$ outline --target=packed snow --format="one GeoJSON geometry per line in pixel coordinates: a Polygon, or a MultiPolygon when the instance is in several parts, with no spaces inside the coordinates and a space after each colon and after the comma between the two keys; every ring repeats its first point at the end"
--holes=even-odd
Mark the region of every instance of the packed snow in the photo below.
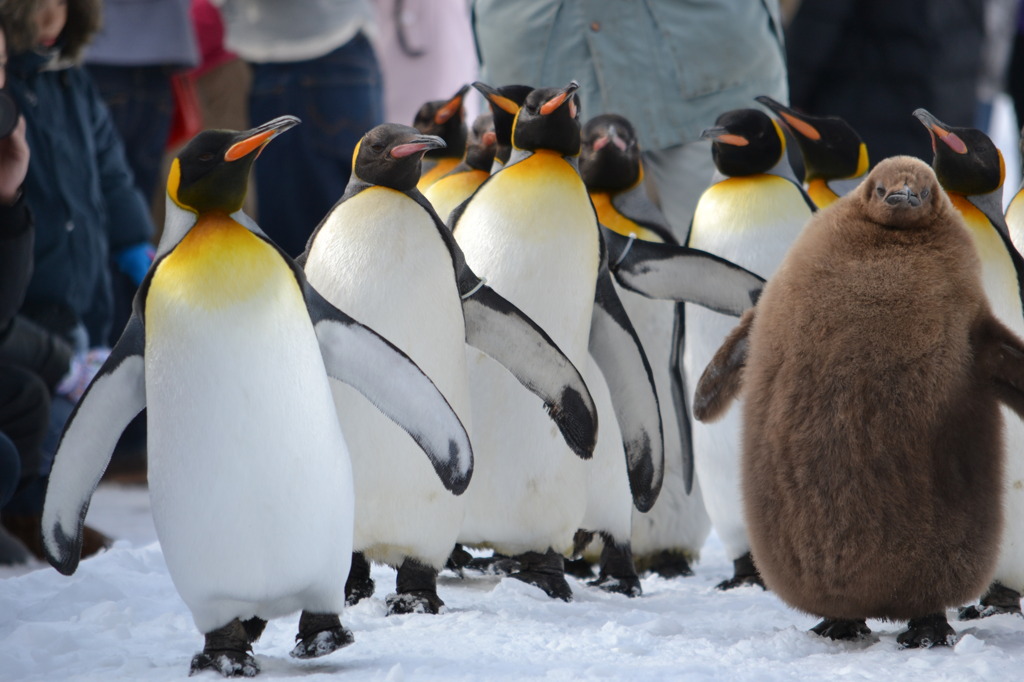
{"type": "MultiPolygon", "coordinates": [[[[448,605],[445,613],[386,616],[384,597],[394,589],[394,570],[374,566],[375,596],[346,610],[341,619],[355,633],[355,644],[318,660],[302,661],[290,658],[299,615],[272,621],[254,649],[263,679],[420,681],[539,680],[951,680],[1017,680],[1024,669],[1024,618],[1003,615],[964,624],[948,617],[961,636],[955,647],[899,651],[895,641],[904,624],[869,621],[873,634],[861,643],[836,643],[806,632],[817,620],[788,608],[771,593],[752,586],[724,593],[713,587],[732,572],[720,543],[712,534],[692,577],[669,580],[654,576],[643,577],[644,596],[633,599],[605,592],[569,577],[575,601],[566,603],[549,599],[539,589],[514,580],[443,572],[437,591],[448,605]]],[[[146,487],[103,484],[96,493],[86,522],[118,539],[112,549],[82,562],[76,574],[66,578],[44,563],[0,570],[0,682],[59,681],[186,680],[192,655],[202,649],[203,641],[170,580],[152,523],[146,487]]],[[[217,673],[203,672],[192,679],[222,679],[217,673]]]]}

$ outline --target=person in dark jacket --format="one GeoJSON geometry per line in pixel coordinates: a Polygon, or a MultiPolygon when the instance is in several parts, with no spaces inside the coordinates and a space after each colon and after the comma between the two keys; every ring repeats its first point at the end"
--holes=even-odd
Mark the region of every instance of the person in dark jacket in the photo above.
{"type": "Polygon", "coordinates": [[[973,126],[977,104],[976,96],[985,33],[984,0],[803,0],[788,27],[786,41],[791,106],[810,114],[841,116],[858,132],[866,144],[873,164],[893,155],[908,154],[931,162],[931,140],[911,113],[921,106],[952,126],[973,126]]]}

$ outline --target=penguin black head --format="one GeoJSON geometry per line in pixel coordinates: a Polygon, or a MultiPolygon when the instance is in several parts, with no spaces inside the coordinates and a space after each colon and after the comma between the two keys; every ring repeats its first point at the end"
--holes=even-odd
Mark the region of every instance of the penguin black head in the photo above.
{"type": "Polygon", "coordinates": [[[635,129],[627,119],[617,114],[603,114],[589,120],[582,130],[582,147],[580,161],[580,173],[588,190],[616,192],[628,189],[641,180],[641,157],[635,129]]]}
{"type": "Polygon", "coordinates": [[[718,170],[726,176],[743,176],[767,172],[780,161],[785,151],[784,135],[776,122],[764,112],[756,109],[736,109],[721,114],[716,121],[716,126],[703,131],[701,137],[712,140],[712,158],[718,170]]]}
{"type": "Polygon", "coordinates": [[[353,176],[364,182],[406,192],[415,188],[420,177],[421,163],[424,152],[445,147],[445,142],[438,136],[421,134],[416,128],[390,123],[377,126],[365,134],[358,143],[353,154],[353,176]]]}
{"type": "Polygon", "coordinates": [[[898,156],[883,160],[860,185],[856,197],[862,204],[864,214],[873,222],[885,228],[901,230],[927,229],[933,226],[937,215],[949,209],[941,204],[949,202],[941,190],[936,174],[927,164],[914,157],[898,156]]]}
{"type": "Polygon", "coordinates": [[[465,113],[463,105],[463,99],[470,86],[465,84],[454,96],[446,100],[436,100],[424,103],[414,117],[413,127],[423,134],[439,136],[447,146],[426,152],[428,158],[450,157],[461,158],[466,151],[468,131],[465,121],[465,113]]]}
{"type": "Polygon", "coordinates": [[[182,149],[172,163],[167,183],[167,195],[180,207],[200,214],[220,211],[230,214],[240,209],[247,192],[249,171],[263,147],[281,133],[299,123],[299,119],[293,116],[281,116],[248,131],[209,130],[199,133],[182,149]]]}
{"type": "Polygon", "coordinates": [[[465,162],[470,168],[489,172],[495,156],[496,146],[496,139],[492,114],[486,113],[478,115],[471,128],[466,151],[465,162]]]}
{"type": "Polygon", "coordinates": [[[564,156],[574,156],[579,154],[581,142],[580,109],[579,97],[574,92],[580,87],[576,81],[572,81],[563,88],[541,88],[533,90],[526,98],[517,115],[513,126],[512,143],[515,148],[531,151],[548,150],[559,152],[564,156]]]}
{"type": "Polygon", "coordinates": [[[512,131],[516,115],[529,94],[535,89],[531,86],[514,84],[493,88],[481,82],[474,82],[473,86],[486,98],[492,111],[496,141],[495,158],[504,165],[509,160],[512,149],[512,131]]]}
{"type": "Polygon", "coordinates": [[[968,196],[988,194],[1000,188],[1005,178],[1005,164],[1001,153],[989,137],[979,129],[963,127],[952,127],[942,123],[924,108],[914,110],[914,116],[929,130],[934,154],[932,165],[939,182],[946,191],[968,196]]]}
{"type": "Polygon", "coordinates": [[[867,148],[857,133],[844,119],[837,117],[819,117],[797,112],[769,97],[761,95],[754,99],[772,110],[793,134],[804,161],[806,180],[834,180],[858,177],[866,173],[869,167],[867,148]]]}

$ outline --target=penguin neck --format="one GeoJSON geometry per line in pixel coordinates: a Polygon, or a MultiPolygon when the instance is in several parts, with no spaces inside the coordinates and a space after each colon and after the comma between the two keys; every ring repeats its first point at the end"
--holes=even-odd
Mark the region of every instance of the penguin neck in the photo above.
{"type": "Polygon", "coordinates": [[[528,150],[517,148],[513,148],[512,154],[504,167],[508,167],[514,164],[525,160],[535,155],[560,158],[570,165],[578,173],[579,171],[578,160],[578,156],[565,156],[556,151],[543,149],[535,150],[528,150]]]}

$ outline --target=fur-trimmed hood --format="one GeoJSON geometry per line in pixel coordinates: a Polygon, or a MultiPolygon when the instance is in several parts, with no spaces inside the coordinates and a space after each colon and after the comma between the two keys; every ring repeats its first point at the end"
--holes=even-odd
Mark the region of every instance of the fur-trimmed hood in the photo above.
{"type": "MultiPolygon", "coordinates": [[[[67,0],[67,23],[58,40],[58,59],[62,62],[78,62],[86,45],[100,27],[101,11],[101,0],[67,0]]],[[[0,0],[0,18],[6,28],[6,35],[9,54],[15,56],[32,50],[36,45],[38,32],[35,24],[34,15],[40,4],[39,0],[0,0]]]]}

